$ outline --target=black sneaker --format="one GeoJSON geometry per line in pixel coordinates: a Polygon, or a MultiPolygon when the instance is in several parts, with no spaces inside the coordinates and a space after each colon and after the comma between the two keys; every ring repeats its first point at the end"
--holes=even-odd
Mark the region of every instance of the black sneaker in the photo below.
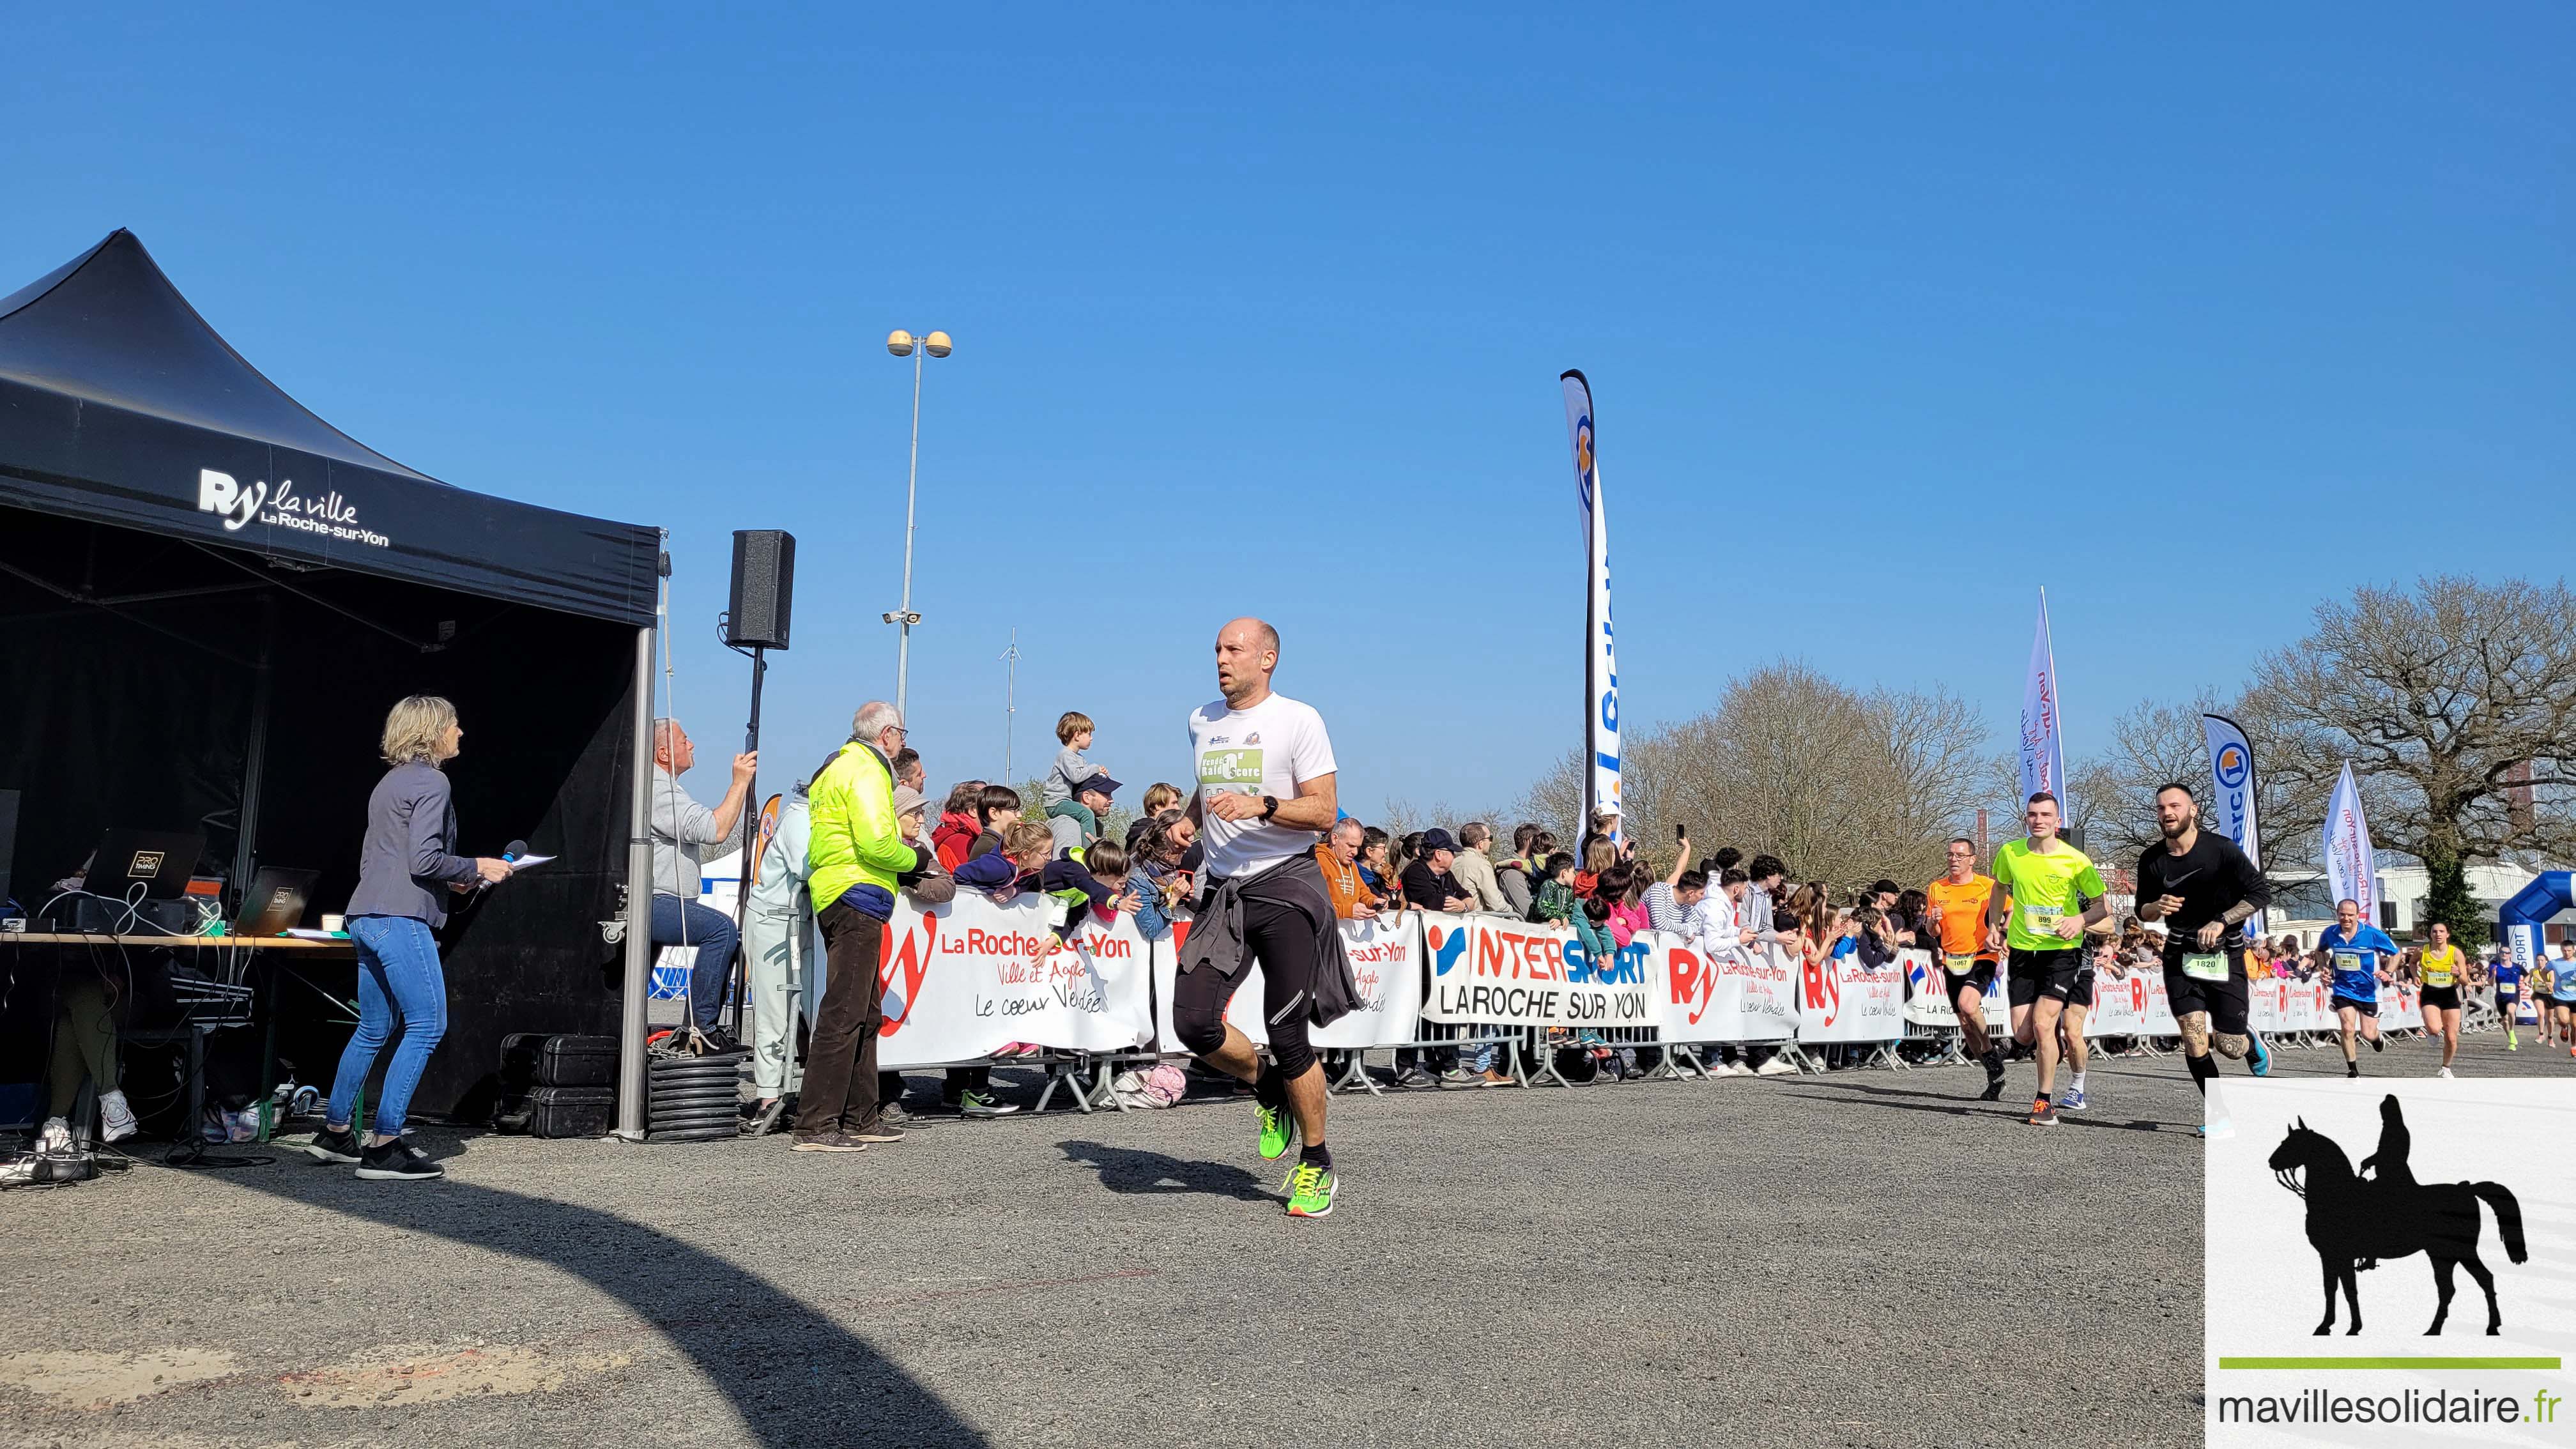
{"type": "Polygon", "coordinates": [[[324,1163],[355,1164],[361,1162],[363,1149],[354,1130],[331,1130],[327,1126],[315,1132],[305,1150],[313,1160],[324,1163]]]}
{"type": "Polygon", "coordinates": [[[399,1139],[365,1148],[355,1175],[362,1180],[432,1180],[444,1177],[443,1168],[420,1149],[399,1139]]]}

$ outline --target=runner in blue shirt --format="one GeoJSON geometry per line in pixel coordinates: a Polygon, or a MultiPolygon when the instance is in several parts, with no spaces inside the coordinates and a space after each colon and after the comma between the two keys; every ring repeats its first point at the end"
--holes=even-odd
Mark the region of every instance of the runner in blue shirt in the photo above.
{"type": "Polygon", "coordinates": [[[2508,1051],[2518,1050],[2518,1026],[2524,987],[2522,968],[2509,949],[2499,955],[2492,968],[2497,1010],[2504,1024],[2508,1051]]]}
{"type": "Polygon", "coordinates": [[[2328,954],[2332,985],[2332,1005],[2336,1012],[2348,1077],[2359,1077],[2356,1035],[2367,1040],[2375,1053],[2384,1049],[2377,1018],[2379,985],[2389,980],[2399,948],[2378,926],[2361,924],[2358,903],[2348,899],[2337,902],[2337,923],[2321,932],[2318,946],[2328,954]]]}
{"type": "Polygon", "coordinates": [[[2553,965],[2551,1008],[2555,1033],[2550,1040],[2554,1046],[2562,1034],[2570,1041],[2570,1055],[2576,1055],[2576,940],[2561,942],[2561,956],[2553,965]]]}

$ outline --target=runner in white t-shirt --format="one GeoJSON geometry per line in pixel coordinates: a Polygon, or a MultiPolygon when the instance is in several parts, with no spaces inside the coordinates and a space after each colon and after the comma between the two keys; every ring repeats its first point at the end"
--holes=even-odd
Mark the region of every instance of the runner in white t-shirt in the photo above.
{"type": "Polygon", "coordinates": [[[1308,1044],[1308,1029],[1348,1009],[1347,965],[1314,847],[1336,819],[1336,763],[1324,724],[1314,708],[1269,689],[1280,651],[1277,631],[1260,619],[1238,618],[1220,630],[1215,650],[1221,698],[1192,712],[1188,724],[1197,789],[1188,809],[1203,828],[1206,887],[1182,953],[1174,997],[1174,1026],[1182,1044],[1207,1065],[1253,1084],[1260,1118],[1260,1152],[1273,1160],[1286,1152],[1293,1131],[1305,1144],[1286,1182],[1290,1215],[1316,1218],[1330,1213],[1338,1190],[1325,1135],[1326,1076],[1308,1044]],[[1245,967],[1256,959],[1264,971],[1263,1009],[1274,1063],[1265,1070],[1249,1037],[1223,1019],[1245,967]]]}

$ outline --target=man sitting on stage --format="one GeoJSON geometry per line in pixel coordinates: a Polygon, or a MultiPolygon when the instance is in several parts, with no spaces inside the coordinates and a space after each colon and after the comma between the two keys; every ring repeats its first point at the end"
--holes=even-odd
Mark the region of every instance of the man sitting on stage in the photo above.
{"type": "Polygon", "coordinates": [[[691,1019],[701,1051],[724,1051],[733,1046],[716,1025],[730,979],[738,933],[731,918],[699,901],[702,847],[736,845],[756,764],[756,753],[740,753],[733,758],[729,790],[712,811],[682,792],[676,778],[694,763],[694,744],[674,719],[655,721],[651,817],[653,886],[651,942],[656,946],[689,945],[698,948],[689,988],[691,1019]]]}

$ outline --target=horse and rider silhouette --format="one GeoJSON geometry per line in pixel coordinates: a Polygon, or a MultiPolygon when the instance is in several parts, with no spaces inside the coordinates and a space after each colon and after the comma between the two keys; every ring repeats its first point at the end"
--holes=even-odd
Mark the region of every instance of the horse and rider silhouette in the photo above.
{"type": "Polygon", "coordinates": [[[2389,1094],[2381,1103],[2382,1128],[2378,1148],[2356,1172],[2337,1142],[2297,1121],[2268,1161],[2279,1182],[2306,1200],[2306,1235],[2319,1255],[2324,1287],[2324,1317],[2314,1332],[2322,1337],[2334,1329],[2338,1283],[2351,1312],[2347,1336],[2362,1332],[2355,1274],[2375,1268],[2380,1261],[2425,1253],[2432,1268],[2440,1300],[2427,1336],[2441,1335],[2454,1293],[2454,1268],[2464,1266],[2486,1295],[2489,1336],[2499,1335],[2502,1322],[2492,1275],[2477,1255],[2481,1199],[2493,1210],[2511,1263],[2528,1260],[2518,1201],[2510,1190],[2493,1181],[2423,1185],[2415,1181],[2409,1162],[2411,1139],[2398,1097],[2389,1094]]]}

